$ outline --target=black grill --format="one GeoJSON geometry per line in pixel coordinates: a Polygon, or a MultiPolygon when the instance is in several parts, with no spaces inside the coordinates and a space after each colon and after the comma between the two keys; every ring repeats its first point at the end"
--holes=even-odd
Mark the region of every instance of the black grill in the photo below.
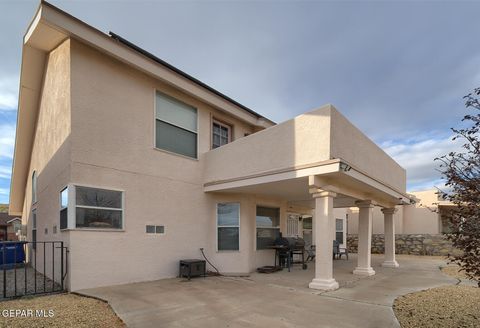
{"type": "Polygon", "coordinates": [[[304,257],[305,247],[305,243],[304,239],[297,237],[278,237],[274,242],[274,246],[277,251],[277,255],[279,258],[279,262],[282,267],[286,265],[290,271],[290,264],[302,264],[302,268],[305,269],[307,268],[304,257]],[[293,260],[293,255],[299,255],[302,260],[295,262],[293,260]]]}

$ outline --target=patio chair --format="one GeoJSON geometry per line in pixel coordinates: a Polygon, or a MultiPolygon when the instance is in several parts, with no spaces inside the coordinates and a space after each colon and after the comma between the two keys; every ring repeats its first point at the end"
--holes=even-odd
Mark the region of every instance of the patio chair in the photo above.
{"type": "Polygon", "coordinates": [[[347,248],[340,247],[340,243],[338,241],[334,240],[333,241],[333,259],[338,258],[336,259],[341,259],[342,255],[345,255],[347,260],[348,260],[348,252],[347,248]]]}
{"type": "Polygon", "coordinates": [[[306,258],[305,262],[313,261],[315,259],[316,253],[316,249],[315,245],[311,245],[310,248],[306,248],[305,250],[307,254],[307,260],[306,258]]]}

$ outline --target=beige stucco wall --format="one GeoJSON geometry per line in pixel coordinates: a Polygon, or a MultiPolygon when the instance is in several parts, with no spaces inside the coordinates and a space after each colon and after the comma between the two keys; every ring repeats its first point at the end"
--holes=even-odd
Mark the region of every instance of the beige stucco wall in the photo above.
{"type": "MultiPolygon", "coordinates": [[[[437,212],[437,207],[438,197],[435,190],[425,190],[427,191],[411,192],[409,193],[417,198],[417,203],[410,205],[398,206],[397,211],[394,215],[395,227],[396,234],[440,234],[440,228],[439,214],[437,212]]],[[[373,209],[373,221],[372,234],[384,234],[384,223],[383,214],[378,206],[373,209]]],[[[352,208],[347,210],[349,215],[348,226],[348,234],[357,234],[358,230],[358,209],[352,208]]]]}
{"type": "Polygon", "coordinates": [[[330,159],[329,155],[330,145],[328,137],[330,128],[329,109],[322,109],[300,115],[292,119],[249,136],[236,142],[210,152],[206,155],[205,182],[212,182],[226,180],[295,167],[325,161],[330,159]]]}
{"type": "Polygon", "coordinates": [[[331,114],[330,158],[340,158],[347,161],[350,165],[354,165],[358,169],[370,176],[400,192],[405,192],[406,171],[379,147],[357,128],[344,117],[341,113],[336,110],[331,110],[331,114]]]}
{"type": "MultiPolygon", "coordinates": [[[[204,194],[203,188],[204,154],[210,150],[211,122],[213,117],[233,125],[234,143],[241,142],[244,134],[253,132],[253,127],[226,115],[188,95],[179,92],[168,85],[132,69],[121,63],[111,59],[84,45],[72,41],[72,150],[71,183],[124,191],[124,231],[98,231],[70,230],[70,245],[72,290],[90,287],[156,279],[176,276],[178,272],[178,260],[186,258],[202,258],[199,248],[203,247],[210,260],[224,273],[248,273],[265,261],[263,265],[273,262],[273,251],[255,251],[255,207],[258,199],[253,196],[204,194]],[[154,149],[154,98],[156,89],[168,94],[198,109],[198,160],[183,157],[154,149]],[[216,202],[241,202],[240,247],[239,252],[216,252],[216,202]],[[146,224],[165,225],[165,235],[147,235],[144,228],[146,224]]],[[[281,208],[283,214],[285,205],[281,200],[264,200],[281,208]]]]}
{"type": "MultiPolygon", "coordinates": [[[[381,211],[381,207],[374,207],[372,211],[372,234],[384,234],[384,215],[381,211]]],[[[348,216],[347,224],[348,228],[348,234],[358,234],[358,217],[359,213],[358,208],[348,208],[343,210],[348,216]]],[[[398,205],[397,211],[394,215],[395,232],[398,234],[403,233],[403,207],[398,205]]]]}
{"type": "MultiPolygon", "coordinates": [[[[31,154],[29,174],[26,184],[25,197],[23,209],[22,224],[27,224],[27,240],[32,241],[32,209],[36,209],[37,215],[37,241],[63,241],[68,245],[68,234],[60,233],[59,220],[59,193],[67,184],[70,180],[70,166],[71,144],[70,140],[71,128],[70,93],[70,43],[68,40],[50,53],[45,64],[45,70],[37,123],[35,129],[35,137],[31,154]],[[31,179],[33,171],[37,171],[37,202],[32,205],[32,183],[31,179]],[[57,226],[57,233],[53,234],[54,226],[57,226]]],[[[37,248],[37,270],[43,273],[43,245],[39,244],[37,248]]],[[[46,258],[47,276],[51,277],[51,243],[46,250],[46,258]]],[[[60,252],[56,248],[56,267],[60,269],[60,252]]],[[[57,281],[59,276],[54,276],[57,281]]],[[[33,259],[34,253],[30,253],[33,259]]]]}
{"type": "Polygon", "coordinates": [[[437,212],[438,195],[436,194],[437,190],[424,190],[426,191],[411,192],[411,194],[417,198],[417,202],[413,205],[404,206],[404,234],[410,234],[422,233],[429,234],[436,234],[440,233],[440,222],[439,215],[437,212]]]}

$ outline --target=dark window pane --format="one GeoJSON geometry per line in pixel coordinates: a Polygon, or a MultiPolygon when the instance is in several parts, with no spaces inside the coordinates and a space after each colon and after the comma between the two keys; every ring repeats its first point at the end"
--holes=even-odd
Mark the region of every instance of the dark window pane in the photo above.
{"type": "Polygon", "coordinates": [[[33,249],[36,249],[37,233],[37,231],[36,230],[32,230],[32,245],[33,249]]]}
{"type": "Polygon", "coordinates": [[[303,221],[303,229],[312,229],[312,219],[310,216],[309,218],[305,218],[301,221],[303,221]]]}
{"type": "Polygon", "coordinates": [[[162,149],[176,153],[194,158],[198,157],[197,156],[197,134],[180,128],[158,120],[156,120],[156,148],[162,149]]]}
{"type": "Polygon", "coordinates": [[[157,226],[155,227],[156,229],[156,233],[159,234],[163,234],[164,232],[164,226],[157,226]]]}
{"type": "Polygon", "coordinates": [[[266,249],[269,247],[267,246],[272,246],[274,242],[275,239],[279,238],[280,234],[280,229],[276,228],[275,229],[267,228],[257,228],[257,250],[266,249]]]}
{"type": "Polygon", "coordinates": [[[116,210],[90,209],[82,208],[76,208],[76,228],[82,228],[86,227],[91,228],[107,228],[122,229],[122,211],[116,210]]]}
{"type": "Polygon", "coordinates": [[[239,228],[225,228],[219,227],[218,230],[218,250],[239,250],[239,228]]]}
{"type": "Polygon", "coordinates": [[[111,208],[115,208],[122,209],[122,192],[118,191],[114,191],[95,188],[84,187],[76,186],[76,204],[78,205],[100,207],[111,208]]]}
{"type": "Polygon", "coordinates": [[[68,225],[68,210],[67,208],[60,210],[60,229],[67,229],[68,225]]]}
{"type": "Polygon", "coordinates": [[[336,240],[339,244],[343,244],[343,232],[336,232],[336,240]]]}
{"type": "Polygon", "coordinates": [[[238,226],[239,224],[239,218],[240,204],[236,203],[219,203],[221,204],[217,204],[217,210],[218,226],[238,226]]]}

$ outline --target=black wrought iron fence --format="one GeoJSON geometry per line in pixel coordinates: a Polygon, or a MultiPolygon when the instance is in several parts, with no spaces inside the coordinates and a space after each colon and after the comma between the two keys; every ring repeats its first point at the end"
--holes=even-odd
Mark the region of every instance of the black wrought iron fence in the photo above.
{"type": "Polygon", "coordinates": [[[2,289],[1,298],[9,298],[30,295],[60,292],[65,290],[65,281],[67,274],[68,249],[64,245],[63,241],[4,241],[0,243],[0,267],[1,273],[0,277],[2,289]]]}

